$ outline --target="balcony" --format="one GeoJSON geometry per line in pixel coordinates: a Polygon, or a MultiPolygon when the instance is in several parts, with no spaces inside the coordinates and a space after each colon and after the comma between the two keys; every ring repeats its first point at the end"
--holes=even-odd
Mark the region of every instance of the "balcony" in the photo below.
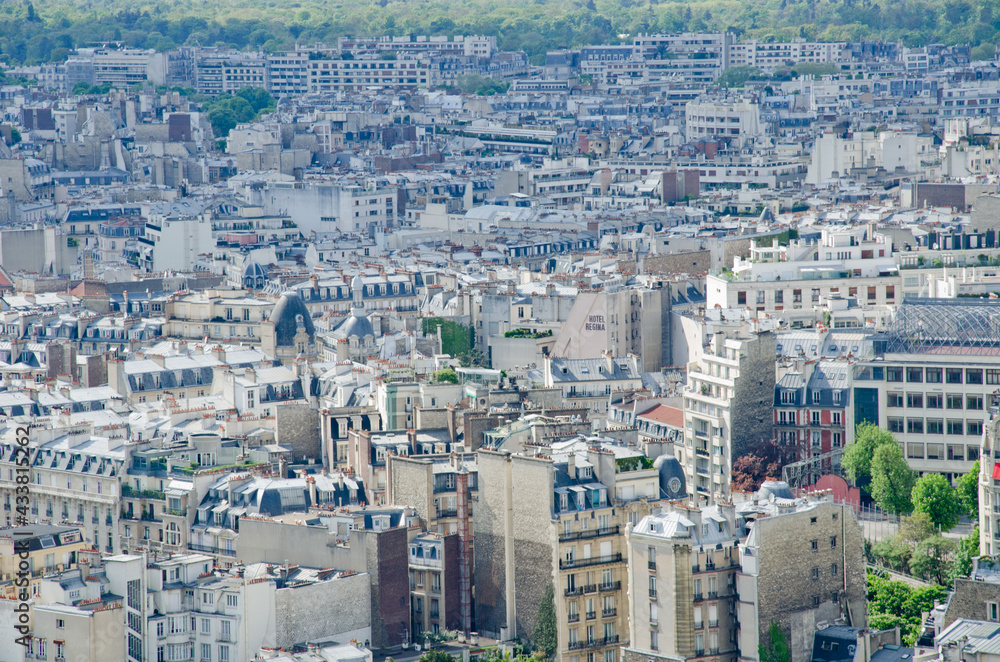
{"type": "Polygon", "coordinates": [[[712,628],[718,627],[719,623],[718,620],[709,620],[709,627],[712,628]]]}
{"type": "Polygon", "coordinates": [[[654,560],[650,560],[649,562],[648,560],[648,569],[652,571],[656,571],[656,563],[654,560]]]}
{"type": "Polygon", "coordinates": [[[580,650],[605,647],[606,646],[617,645],[619,641],[619,635],[608,637],[602,639],[598,639],[583,641],[570,642],[568,648],[571,650],[580,650]]]}
{"type": "Polygon", "coordinates": [[[704,625],[704,621],[698,621],[694,623],[694,629],[697,630],[703,629],[704,625]]]}
{"type": "Polygon", "coordinates": [[[649,596],[650,598],[655,600],[657,597],[657,591],[654,589],[650,589],[649,592],[649,596]]]}
{"type": "Polygon", "coordinates": [[[560,535],[559,540],[561,542],[599,537],[603,536],[618,535],[620,527],[616,525],[612,527],[608,527],[576,532],[560,535]]]}
{"type": "Polygon", "coordinates": [[[586,620],[592,620],[596,619],[596,611],[588,611],[586,615],[586,620]]]}
{"type": "Polygon", "coordinates": [[[621,581],[614,581],[616,582],[602,583],[599,587],[600,592],[610,592],[619,591],[621,588],[621,581]]]}
{"type": "Polygon", "coordinates": [[[611,618],[616,617],[617,613],[617,608],[612,608],[608,609],[602,609],[602,618],[611,618]]]}
{"type": "Polygon", "coordinates": [[[571,587],[566,589],[564,593],[565,597],[570,597],[582,595],[584,593],[583,586],[578,587],[571,587]]]}
{"type": "Polygon", "coordinates": [[[566,559],[560,560],[560,569],[565,569],[586,567],[611,563],[622,562],[622,553],[613,554],[588,558],[574,559],[566,559]]]}
{"type": "Polygon", "coordinates": [[[580,617],[579,613],[570,613],[568,616],[568,622],[570,623],[574,623],[579,622],[580,618],[580,617]]]}
{"type": "Polygon", "coordinates": [[[704,599],[702,593],[695,593],[693,597],[694,601],[696,602],[701,601],[704,599]]]}

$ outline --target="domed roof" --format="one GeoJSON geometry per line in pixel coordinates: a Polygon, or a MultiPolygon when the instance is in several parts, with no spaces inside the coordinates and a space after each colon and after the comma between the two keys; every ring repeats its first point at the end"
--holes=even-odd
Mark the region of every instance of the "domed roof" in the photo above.
{"type": "Polygon", "coordinates": [[[684,471],[676,457],[671,454],[664,454],[654,460],[653,467],[659,471],[659,481],[661,496],[668,499],[677,499],[686,495],[686,483],[684,471]]]}
{"type": "Polygon", "coordinates": [[[766,502],[771,500],[771,497],[785,499],[795,499],[787,482],[780,480],[766,479],[762,484],[755,497],[760,501],[766,502]]]}
{"type": "Polygon", "coordinates": [[[243,274],[244,278],[250,277],[253,278],[259,277],[268,278],[268,273],[267,269],[254,260],[248,260],[244,266],[243,274]]]}
{"type": "Polygon", "coordinates": [[[355,311],[333,332],[333,336],[337,339],[343,339],[356,338],[361,339],[367,336],[375,336],[374,329],[367,315],[359,314],[355,311]]]}
{"type": "Polygon", "coordinates": [[[315,330],[310,313],[304,302],[296,292],[284,292],[275,305],[269,319],[275,324],[275,338],[277,347],[294,347],[294,338],[301,325],[309,336],[310,343],[314,341],[315,330]]]}

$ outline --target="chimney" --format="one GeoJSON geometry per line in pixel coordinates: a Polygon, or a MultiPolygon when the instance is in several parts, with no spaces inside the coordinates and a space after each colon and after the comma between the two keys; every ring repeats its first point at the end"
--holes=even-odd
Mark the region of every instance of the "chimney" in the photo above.
{"type": "Polygon", "coordinates": [[[256,373],[254,369],[247,367],[244,372],[244,378],[251,383],[256,383],[256,373]]]}
{"type": "Polygon", "coordinates": [[[287,460],[283,454],[279,458],[279,474],[281,478],[287,477],[287,460]]]}
{"type": "Polygon", "coordinates": [[[568,457],[568,461],[567,468],[568,474],[571,479],[576,479],[576,454],[573,452],[571,452],[568,457]]]}
{"type": "Polygon", "coordinates": [[[418,455],[417,440],[416,431],[411,428],[407,430],[407,439],[409,443],[411,455],[418,455]]]}
{"type": "Polygon", "coordinates": [[[457,442],[457,413],[454,405],[448,404],[446,409],[447,417],[447,424],[450,441],[453,447],[457,442]]]}
{"type": "Polygon", "coordinates": [[[317,489],[315,479],[313,476],[308,476],[306,479],[309,491],[310,499],[310,505],[316,506],[318,502],[317,495],[317,489]]]}

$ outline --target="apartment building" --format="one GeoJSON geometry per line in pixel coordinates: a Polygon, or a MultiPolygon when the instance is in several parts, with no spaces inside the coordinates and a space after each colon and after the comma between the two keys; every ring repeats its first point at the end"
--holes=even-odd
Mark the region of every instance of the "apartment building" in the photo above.
{"type": "Polygon", "coordinates": [[[335,59],[324,57],[310,60],[308,64],[308,89],[309,93],[326,94],[340,92],[357,92],[373,88],[414,90],[428,86],[430,66],[425,58],[401,55],[394,58],[361,59],[335,59]]]}
{"type": "MultiPolygon", "coordinates": [[[[613,392],[640,388],[642,383],[642,373],[636,356],[616,357],[606,350],[601,358],[587,359],[569,359],[545,357],[544,366],[544,386],[548,388],[559,387],[567,402],[576,403],[594,413],[607,413],[609,397],[613,392]]],[[[593,322],[603,327],[605,323],[602,317],[600,322],[593,322]]]]}
{"type": "Polygon", "coordinates": [[[649,660],[711,660],[721,662],[734,662],[739,656],[737,645],[738,624],[736,614],[736,576],[740,569],[739,551],[743,520],[737,519],[734,506],[729,504],[699,508],[672,503],[666,506],[669,510],[648,516],[626,531],[630,611],[629,642],[623,649],[623,662],[645,662],[649,660]]]}
{"type": "Polygon", "coordinates": [[[102,48],[98,49],[78,49],[78,57],[92,62],[93,84],[99,85],[107,83],[119,89],[126,89],[133,85],[151,82],[158,85],[166,84],[167,66],[167,55],[150,50],[102,48]]]}
{"type": "Polygon", "coordinates": [[[274,305],[271,301],[250,296],[245,290],[220,290],[208,289],[170,297],[164,305],[165,322],[162,328],[162,334],[167,337],[184,339],[241,342],[256,344],[260,342],[259,325],[268,318],[274,305]]]}
{"type": "Polygon", "coordinates": [[[768,332],[756,334],[720,330],[712,335],[708,348],[687,366],[688,386],[684,393],[684,444],[675,444],[674,451],[686,474],[689,490],[701,502],[714,502],[728,498],[733,461],[772,439],[774,428],[772,406],[775,384],[775,336],[768,332]]]}
{"type": "MultiPolygon", "coordinates": [[[[27,427],[31,454],[31,490],[27,521],[57,525],[72,525],[78,527],[87,541],[107,553],[115,553],[120,549],[117,535],[119,515],[120,479],[126,459],[125,429],[105,429],[98,435],[92,423],[53,425],[54,419],[37,419],[32,422],[22,421],[22,427],[27,427]]],[[[0,494],[6,526],[17,524],[18,508],[16,473],[21,447],[17,444],[15,426],[4,429],[0,442],[0,494]]]]}
{"type": "Polygon", "coordinates": [[[830,299],[854,299],[860,307],[877,308],[897,304],[902,300],[902,284],[898,269],[892,257],[892,241],[888,236],[877,233],[869,226],[822,228],[819,237],[791,240],[786,246],[768,245],[752,240],[749,258],[735,257],[732,270],[707,276],[706,295],[708,307],[749,308],[759,313],[779,313],[786,310],[809,310],[830,299]]]}
{"type": "Polygon", "coordinates": [[[687,140],[692,142],[701,139],[724,141],[741,148],[764,133],[765,126],[761,121],[759,104],[749,99],[719,99],[703,98],[685,105],[684,111],[687,140]]]}
{"type": "Polygon", "coordinates": [[[1000,360],[996,349],[1000,344],[993,321],[995,305],[988,300],[972,299],[925,299],[906,299],[900,307],[882,342],[875,342],[876,357],[855,367],[854,382],[854,423],[870,421],[893,433],[902,445],[911,468],[921,473],[941,473],[951,480],[966,474],[979,455],[988,408],[996,403],[995,393],[1000,385],[1000,360]]]}
{"type": "Polygon", "coordinates": [[[812,485],[822,475],[836,472],[840,463],[839,453],[853,440],[854,426],[848,423],[852,408],[851,397],[853,382],[853,367],[847,360],[810,360],[796,359],[778,367],[778,372],[783,373],[776,382],[774,404],[775,441],[797,462],[804,462],[822,456],[823,459],[809,465],[807,471],[799,474],[798,485],[812,485]]]}
{"type": "Polygon", "coordinates": [[[27,578],[28,582],[27,589],[29,595],[37,595],[40,578],[45,574],[71,568],[76,564],[79,552],[87,548],[79,527],[38,524],[6,528],[0,536],[0,596],[10,599],[16,599],[21,589],[12,581],[20,576],[22,562],[26,560],[28,564],[27,578]]]}
{"type": "Polygon", "coordinates": [[[287,215],[302,233],[307,234],[312,231],[319,233],[340,232],[349,234],[369,231],[370,227],[382,228],[391,227],[395,218],[397,191],[395,187],[372,182],[307,181],[303,182],[270,182],[258,193],[267,214],[276,215],[287,215]]]}
{"type": "Polygon", "coordinates": [[[825,623],[838,623],[863,628],[867,626],[866,568],[861,529],[850,506],[834,503],[832,495],[824,494],[794,500],[785,482],[767,480],[752,500],[737,505],[737,516],[746,520],[746,536],[739,545],[740,565],[736,577],[739,660],[759,661],[759,643],[765,639],[772,623],[777,623],[788,642],[792,662],[808,662],[813,659],[813,634],[825,623]]]}
{"type": "Polygon", "coordinates": [[[800,39],[787,42],[773,42],[765,43],[754,40],[745,41],[732,44],[729,50],[729,66],[748,66],[766,69],[783,68],[799,62],[818,63],[836,63],[850,58],[849,45],[845,42],[810,42],[800,39]]]}
{"type": "Polygon", "coordinates": [[[625,573],[622,527],[626,520],[624,509],[614,507],[607,487],[595,476],[593,464],[571,452],[561,460],[480,450],[478,454],[480,488],[474,525],[477,626],[481,632],[506,633],[511,637],[530,636],[536,624],[539,603],[548,588],[553,587],[559,645],[555,658],[560,662],[615,662],[627,627],[628,612],[622,585],[625,573]]]}
{"type": "MultiPolygon", "coordinates": [[[[435,533],[423,533],[414,537],[409,544],[410,603],[412,612],[411,629],[415,640],[419,640],[422,633],[438,634],[444,630],[456,630],[464,632],[466,628],[462,626],[460,592],[461,574],[459,570],[461,553],[459,536],[455,534],[443,535],[435,533]]],[[[471,599],[471,589],[466,599],[471,599]]]]}
{"type": "Polygon", "coordinates": [[[308,74],[309,52],[303,50],[268,53],[267,58],[267,90],[275,97],[298,95],[307,93],[309,88],[309,78],[308,74]]]}
{"type": "Polygon", "coordinates": [[[981,447],[980,471],[978,481],[979,505],[978,519],[980,531],[980,555],[995,558],[1000,552],[1000,465],[997,461],[1000,457],[1000,413],[996,408],[992,408],[981,447]]]}
{"type": "Polygon", "coordinates": [[[637,35],[633,42],[634,48],[645,55],[651,69],[658,70],[660,78],[674,77],[678,79],[698,84],[708,84],[714,81],[726,68],[730,67],[730,51],[733,45],[733,35],[729,33],[680,33],[668,34],[637,35]]]}

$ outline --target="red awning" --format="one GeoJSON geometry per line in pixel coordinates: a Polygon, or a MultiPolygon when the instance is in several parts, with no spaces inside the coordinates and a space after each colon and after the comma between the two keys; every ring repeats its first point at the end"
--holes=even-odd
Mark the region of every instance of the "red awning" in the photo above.
{"type": "Polygon", "coordinates": [[[1000,463],[996,464],[994,464],[993,471],[993,478],[996,479],[1000,479],[1000,463]]]}

